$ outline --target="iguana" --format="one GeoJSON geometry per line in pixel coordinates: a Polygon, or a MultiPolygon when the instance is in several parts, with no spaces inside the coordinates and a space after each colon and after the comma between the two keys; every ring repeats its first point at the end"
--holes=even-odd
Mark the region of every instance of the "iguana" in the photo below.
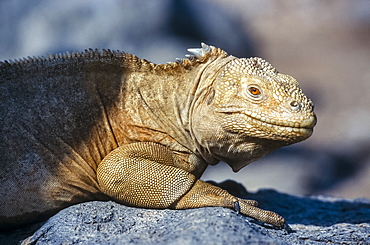
{"type": "Polygon", "coordinates": [[[218,48],[202,43],[201,48],[188,49],[189,53],[185,59],[158,65],[124,52],[105,50],[88,50],[82,52],[59,54],[41,58],[28,58],[15,61],[0,62],[0,120],[1,124],[0,141],[1,162],[0,175],[0,221],[2,229],[20,225],[46,217],[70,205],[91,200],[115,200],[120,203],[137,207],[183,209],[213,206],[227,207],[258,220],[280,227],[284,226],[285,220],[276,213],[259,209],[255,201],[240,199],[220,188],[199,180],[207,166],[224,161],[236,172],[251,162],[280,147],[304,140],[312,134],[316,119],[311,101],[304,94],[293,77],[279,73],[272,65],[260,58],[237,58],[218,48]]]}

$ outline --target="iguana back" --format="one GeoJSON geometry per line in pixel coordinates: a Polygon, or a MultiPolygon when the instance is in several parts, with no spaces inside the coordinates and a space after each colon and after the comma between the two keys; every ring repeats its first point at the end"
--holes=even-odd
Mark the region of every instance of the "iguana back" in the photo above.
{"type": "Polygon", "coordinates": [[[118,146],[112,133],[106,113],[117,98],[123,84],[121,80],[123,73],[124,53],[107,51],[101,52],[89,50],[84,53],[73,54],[73,58],[66,55],[54,56],[46,59],[40,58],[23,60],[12,64],[2,63],[0,70],[0,119],[1,123],[0,144],[0,194],[1,198],[0,213],[0,219],[3,225],[4,214],[11,217],[10,222],[20,223],[31,218],[37,213],[54,212],[71,203],[105,198],[99,190],[96,178],[96,168],[105,155],[118,146]]]}

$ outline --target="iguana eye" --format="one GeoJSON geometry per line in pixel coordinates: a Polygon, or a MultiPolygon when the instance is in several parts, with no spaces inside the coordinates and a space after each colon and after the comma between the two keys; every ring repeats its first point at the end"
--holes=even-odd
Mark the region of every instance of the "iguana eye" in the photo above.
{"type": "Polygon", "coordinates": [[[259,89],[254,87],[250,87],[249,90],[252,95],[259,95],[260,94],[260,90],[259,89]]]}
{"type": "Polygon", "coordinates": [[[260,89],[256,87],[252,86],[251,86],[247,88],[249,89],[248,90],[251,96],[255,98],[256,98],[260,97],[261,93],[260,89]]]}
{"type": "Polygon", "coordinates": [[[248,77],[242,77],[240,81],[240,85],[242,96],[252,101],[257,102],[257,103],[262,101],[266,96],[264,92],[264,89],[260,87],[261,82],[260,79],[248,77]]]}

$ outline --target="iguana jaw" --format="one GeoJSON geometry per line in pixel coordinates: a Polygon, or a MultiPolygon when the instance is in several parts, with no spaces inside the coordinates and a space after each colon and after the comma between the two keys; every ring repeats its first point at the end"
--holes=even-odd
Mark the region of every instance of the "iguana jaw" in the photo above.
{"type": "Polygon", "coordinates": [[[295,129],[312,129],[316,124],[316,116],[313,114],[307,117],[301,116],[296,118],[299,120],[278,120],[272,119],[265,117],[263,117],[258,114],[254,112],[244,111],[243,114],[255,120],[257,120],[264,124],[266,124],[295,129]]]}
{"type": "Polygon", "coordinates": [[[270,139],[274,140],[295,141],[301,141],[311,136],[313,132],[313,128],[316,124],[316,117],[314,114],[302,119],[294,121],[279,121],[267,118],[261,117],[253,113],[249,114],[246,113],[245,115],[250,118],[249,123],[254,126],[258,126],[259,130],[248,132],[250,136],[256,135],[256,136],[270,139]]]}
{"type": "Polygon", "coordinates": [[[305,116],[303,115],[298,117],[284,122],[263,117],[260,116],[255,113],[241,112],[228,112],[223,111],[221,118],[221,124],[224,131],[229,132],[235,135],[235,137],[246,137],[261,138],[276,141],[282,141],[282,145],[286,145],[302,141],[306,139],[312,135],[314,127],[316,123],[316,117],[314,113],[305,116]]]}

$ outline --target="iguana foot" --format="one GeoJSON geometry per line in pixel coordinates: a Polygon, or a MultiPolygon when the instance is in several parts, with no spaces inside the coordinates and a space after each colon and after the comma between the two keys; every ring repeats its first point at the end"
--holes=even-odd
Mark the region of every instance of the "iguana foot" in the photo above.
{"type": "Polygon", "coordinates": [[[266,223],[282,228],[285,226],[285,222],[284,218],[277,214],[273,212],[264,210],[257,207],[257,202],[252,200],[246,200],[238,198],[230,194],[226,191],[220,188],[207,183],[200,180],[197,180],[193,187],[175,204],[175,208],[178,209],[195,208],[212,206],[217,207],[217,206],[230,208],[235,210],[238,212],[262,222],[266,223]]]}
{"type": "Polygon", "coordinates": [[[237,204],[233,205],[235,206],[234,208],[236,211],[245,215],[253,218],[259,221],[276,226],[280,228],[284,228],[286,223],[284,218],[274,212],[261,209],[255,206],[249,204],[247,203],[251,200],[245,200],[238,198],[237,204]]]}

